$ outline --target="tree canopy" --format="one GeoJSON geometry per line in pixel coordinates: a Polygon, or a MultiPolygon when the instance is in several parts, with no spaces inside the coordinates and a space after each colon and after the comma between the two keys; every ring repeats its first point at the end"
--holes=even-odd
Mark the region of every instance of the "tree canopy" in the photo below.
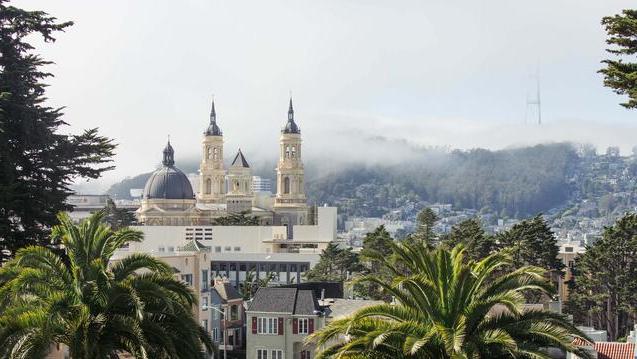
{"type": "Polygon", "coordinates": [[[621,103],[621,106],[630,109],[637,108],[637,56],[637,10],[631,9],[626,9],[620,14],[604,17],[601,22],[605,29],[608,35],[606,42],[610,47],[605,51],[616,56],[614,59],[606,59],[601,62],[607,66],[598,71],[604,75],[604,85],[610,88],[616,93],[620,95],[627,95],[628,98],[626,102],[621,103]]]}
{"type": "Polygon", "coordinates": [[[93,359],[112,358],[122,352],[127,352],[137,358],[207,358],[213,347],[210,337],[194,318],[193,306],[197,304],[197,297],[187,284],[175,278],[172,267],[149,255],[139,253],[117,260],[112,259],[115,251],[130,242],[141,242],[143,233],[124,228],[115,231],[103,221],[105,213],[99,212],[75,226],[67,214],[59,215],[60,224],[53,228],[52,235],[64,245],[64,254],[39,246],[31,246],[18,250],[16,257],[0,269],[0,358],[44,358],[53,344],[63,344],[68,347],[71,358],[93,359]]]}
{"type": "Polygon", "coordinates": [[[574,315],[577,322],[589,325],[593,325],[597,328],[606,328],[611,341],[626,335],[634,323],[633,314],[637,308],[637,257],[637,214],[632,213],[624,216],[611,227],[606,228],[601,239],[576,258],[573,270],[574,278],[569,285],[570,292],[568,297],[567,310],[574,315]]]}
{"type": "Polygon", "coordinates": [[[16,253],[18,249],[29,245],[46,243],[49,229],[55,222],[57,212],[70,209],[64,201],[71,192],[69,185],[77,178],[96,178],[113,167],[108,164],[111,160],[115,146],[112,141],[99,135],[97,129],[89,129],[78,135],[70,135],[60,132],[66,124],[62,117],[62,108],[49,107],[46,103],[44,80],[52,76],[42,68],[50,63],[34,53],[34,48],[27,40],[36,35],[40,36],[47,42],[55,41],[54,34],[72,26],[72,22],[58,22],[56,18],[40,11],[28,11],[6,5],[6,0],[0,0],[0,263],[16,253]]]}
{"type": "Polygon", "coordinates": [[[511,256],[503,252],[495,253],[479,261],[465,260],[463,245],[450,250],[441,245],[433,251],[422,243],[408,244],[391,243],[394,261],[379,252],[372,256],[393,275],[387,280],[373,274],[359,279],[379,285],[395,299],[395,303],[375,305],[361,309],[349,316],[334,320],[308,338],[324,349],[316,358],[511,358],[545,358],[544,347],[555,347],[575,354],[582,358],[591,358],[589,353],[573,345],[573,338],[588,338],[571,324],[566,316],[542,310],[524,309],[525,291],[538,290],[548,294],[554,288],[544,279],[544,270],[534,266],[525,266],[504,275],[499,275],[500,269],[511,266],[511,256]]]}

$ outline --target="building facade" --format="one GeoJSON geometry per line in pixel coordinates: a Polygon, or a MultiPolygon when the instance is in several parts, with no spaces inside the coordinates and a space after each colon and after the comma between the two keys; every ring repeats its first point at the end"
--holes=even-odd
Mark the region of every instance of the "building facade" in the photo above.
{"type": "Polygon", "coordinates": [[[314,357],[315,349],[313,345],[305,343],[305,339],[316,330],[322,328],[324,324],[324,319],[318,302],[312,290],[302,290],[294,288],[260,288],[251,302],[246,312],[248,329],[247,333],[246,358],[251,359],[310,359],[314,357]]]}
{"type": "Polygon", "coordinates": [[[294,234],[292,226],[310,223],[309,208],[306,200],[301,145],[301,131],[294,118],[294,109],[290,98],[287,121],[280,133],[279,142],[279,158],[277,168],[276,195],[262,190],[267,187],[265,182],[259,182],[259,196],[255,196],[253,178],[250,166],[243,152],[239,149],[227,171],[224,165],[224,140],[223,133],[218,123],[214,100],[211,108],[209,124],[203,134],[201,142],[201,157],[196,194],[185,174],[175,165],[173,148],[169,141],[163,151],[162,167],[153,173],[147,182],[143,191],[140,208],[136,212],[140,223],[153,226],[188,226],[213,224],[217,218],[239,213],[249,214],[258,218],[260,224],[279,225],[286,227],[286,233],[289,238],[294,234]]]}

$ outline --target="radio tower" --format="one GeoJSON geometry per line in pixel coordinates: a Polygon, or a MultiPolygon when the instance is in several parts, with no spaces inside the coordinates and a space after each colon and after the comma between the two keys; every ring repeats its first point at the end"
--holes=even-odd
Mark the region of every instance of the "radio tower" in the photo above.
{"type": "Polygon", "coordinates": [[[528,123],[530,115],[533,116],[534,108],[537,115],[537,124],[542,125],[541,108],[540,83],[540,79],[539,64],[537,65],[535,74],[531,75],[531,79],[535,79],[535,93],[527,92],[527,96],[525,116],[525,124],[528,123]]]}

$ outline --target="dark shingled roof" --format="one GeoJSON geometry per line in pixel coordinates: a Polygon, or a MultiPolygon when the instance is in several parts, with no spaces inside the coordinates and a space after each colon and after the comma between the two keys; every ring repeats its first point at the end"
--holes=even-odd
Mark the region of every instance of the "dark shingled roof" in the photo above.
{"type": "Polygon", "coordinates": [[[319,310],[318,301],[311,290],[301,290],[294,288],[267,288],[263,287],[258,290],[249,306],[248,311],[261,312],[281,313],[307,315],[313,315],[315,311],[319,310]]]}
{"type": "Polygon", "coordinates": [[[239,149],[237,154],[234,159],[231,165],[233,166],[237,166],[241,167],[248,168],[250,167],[248,163],[240,149],[239,149]]]}
{"type": "Polygon", "coordinates": [[[229,283],[215,283],[213,289],[217,292],[224,303],[229,300],[241,299],[243,298],[241,294],[229,283]]]}

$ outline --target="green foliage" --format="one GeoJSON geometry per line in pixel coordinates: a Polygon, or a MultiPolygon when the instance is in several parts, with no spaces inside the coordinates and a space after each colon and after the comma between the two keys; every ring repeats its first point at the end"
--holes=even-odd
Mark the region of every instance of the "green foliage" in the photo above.
{"type": "Polygon", "coordinates": [[[134,214],[131,210],[123,208],[117,208],[113,200],[109,198],[105,207],[103,211],[105,215],[104,221],[110,225],[113,230],[117,230],[119,229],[137,224],[137,220],[134,214]]]}
{"type": "Polygon", "coordinates": [[[547,358],[543,348],[552,347],[575,353],[583,358],[591,358],[590,354],[572,344],[573,337],[586,338],[565,316],[541,310],[524,310],[524,293],[529,290],[538,290],[548,294],[553,288],[544,280],[544,269],[528,265],[503,275],[497,275],[501,269],[512,265],[510,256],[504,253],[495,253],[478,262],[465,259],[462,245],[450,250],[440,247],[431,251],[424,245],[391,243],[394,261],[377,252],[374,258],[393,274],[389,281],[372,274],[361,279],[378,285],[395,297],[395,304],[380,304],[361,309],[350,316],[333,321],[310,336],[309,340],[325,348],[317,358],[434,358],[547,358]],[[411,275],[405,275],[402,268],[406,268],[411,275]]]}
{"type": "Polygon", "coordinates": [[[268,287],[271,281],[275,279],[277,275],[275,272],[267,271],[264,278],[257,278],[256,273],[254,269],[250,269],[246,273],[244,281],[240,283],[238,288],[242,295],[244,300],[248,301],[252,299],[257,290],[262,287],[268,287]]]}
{"type": "Polygon", "coordinates": [[[468,151],[454,151],[450,153],[438,153],[428,150],[420,150],[418,157],[408,163],[370,167],[359,165],[351,165],[339,172],[308,182],[307,192],[314,203],[333,203],[339,206],[339,212],[349,216],[379,217],[408,203],[429,202],[451,203],[456,208],[488,209],[508,217],[522,217],[546,210],[563,203],[573,191],[569,182],[580,161],[573,147],[569,144],[550,144],[517,149],[494,151],[479,149],[468,151]]]}
{"type": "Polygon", "coordinates": [[[435,224],[440,218],[435,214],[433,210],[429,208],[425,208],[419,212],[416,218],[416,228],[415,232],[405,238],[406,241],[411,242],[416,242],[423,243],[431,247],[437,244],[437,237],[433,230],[435,224]]]}
{"type": "MultiPolygon", "coordinates": [[[[381,255],[389,258],[392,254],[392,245],[394,240],[382,224],[373,232],[367,233],[363,241],[363,247],[360,253],[363,267],[360,273],[364,275],[373,274],[379,278],[383,278],[389,280],[391,273],[377,260],[377,256],[381,255]]],[[[388,293],[384,292],[382,287],[372,282],[358,282],[354,287],[355,296],[378,300],[382,299],[386,300],[390,298],[388,293]]]]}
{"type": "Polygon", "coordinates": [[[567,311],[573,314],[577,322],[594,326],[598,328],[606,328],[611,341],[623,336],[627,335],[632,326],[634,312],[637,307],[637,257],[637,214],[627,214],[616,222],[612,227],[606,228],[602,238],[576,258],[573,270],[574,278],[569,285],[569,294],[567,306],[567,311]]]}
{"type": "Polygon", "coordinates": [[[601,61],[607,66],[598,71],[604,75],[604,86],[611,88],[616,94],[628,96],[628,101],[620,104],[622,106],[630,109],[637,108],[637,62],[626,62],[622,61],[627,57],[631,60],[637,60],[634,55],[637,54],[637,10],[627,9],[620,14],[612,16],[604,17],[601,22],[608,34],[607,44],[613,46],[607,49],[608,52],[620,58],[615,60],[608,59],[601,61]]]}
{"type": "Polygon", "coordinates": [[[479,260],[484,258],[496,251],[497,245],[494,237],[486,234],[479,219],[477,218],[471,218],[453,226],[449,234],[443,236],[441,241],[443,245],[450,249],[460,244],[464,245],[468,259],[479,260]]]}
{"type": "Polygon", "coordinates": [[[63,244],[66,253],[60,254],[44,247],[32,246],[18,250],[15,258],[0,269],[0,358],[44,358],[52,345],[59,343],[68,346],[71,358],[87,359],[112,358],[124,350],[137,358],[206,358],[201,350],[212,351],[213,347],[209,336],[193,317],[192,307],[197,304],[197,296],[182,282],[175,279],[170,266],[146,254],[134,254],[118,261],[111,261],[115,251],[130,242],[142,242],[142,233],[125,228],[115,231],[103,222],[104,213],[98,212],[76,226],[66,214],[58,215],[60,223],[52,229],[52,236],[63,244]]]}
{"type": "Polygon", "coordinates": [[[331,241],[322,252],[318,263],[311,269],[305,273],[306,279],[309,281],[344,281],[348,278],[348,273],[361,270],[361,265],[359,264],[358,257],[355,253],[353,253],[351,248],[341,248],[336,244],[331,241]]]}
{"type": "Polygon", "coordinates": [[[240,213],[231,213],[226,216],[214,218],[212,221],[211,225],[222,226],[254,226],[259,224],[259,221],[257,217],[249,214],[249,212],[245,211],[240,213]]]}
{"type": "Polygon", "coordinates": [[[503,248],[507,249],[512,255],[514,267],[519,267],[527,265],[531,265],[540,267],[550,271],[560,272],[564,266],[558,257],[559,249],[554,233],[550,229],[543,216],[540,214],[531,219],[524,220],[516,224],[509,230],[505,232],[498,233],[497,237],[498,245],[503,248]]]}
{"type": "Polygon", "coordinates": [[[42,67],[52,64],[33,52],[34,48],[27,40],[39,35],[47,42],[54,42],[54,34],[71,26],[71,22],[58,23],[55,18],[40,11],[28,11],[5,5],[6,0],[0,0],[0,95],[0,215],[0,263],[15,254],[18,249],[26,246],[46,243],[50,227],[55,224],[57,212],[70,209],[64,202],[70,192],[69,185],[76,177],[98,178],[103,172],[112,168],[106,164],[111,161],[115,145],[108,139],[98,135],[97,129],[89,129],[78,135],[68,135],[60,132],[65,123],[62,117],[62,108],[54,108],[44,105],[46,84],[42,82],[53,75],[43,71],[42,67]]]}

